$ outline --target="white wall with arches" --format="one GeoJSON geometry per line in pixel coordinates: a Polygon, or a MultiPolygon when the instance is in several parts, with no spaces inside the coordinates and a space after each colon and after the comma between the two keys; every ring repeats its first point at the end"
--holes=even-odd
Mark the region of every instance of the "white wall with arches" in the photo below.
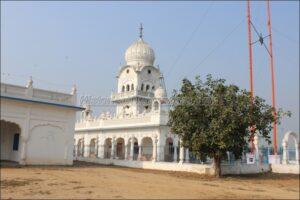
{"type": "Polygon", "coordinates": [[[31,85],[25,87],[5,84],[1,82],[1,160],[14,161],[24,165],[28,164],[49,165],[47,164],[62,165],[71,165],[73,162],[73,149],[75,122],[75,112],[81,108],[75,106],[76,99],[75,94],[67,94],[37,89],[33,88],[31,80],[31,85]],[[68,104],[60,102],[68,98],[73,98],[68,104]],[[54,100],[55,95],[61,95],[59,99],[54,100]],[[34,97],[39,95],[39,98],[34,97]],[[19,92],[19,94],[14,93],[19,92]]]}
{"type": "Polygon", "coordinates": [[[98,146],[94,148],[98,150],[96,158],[104,159],[130,160],[153,161],[178,162],[188,161],[188,159],[184,157],[185,153],[183,151],[181,159],[179,155],[180,154],[179,150],[184,151],[186,149],[179,147],[179,140],[178,136],[170,133],[169,127],[165,126],[155,126],[149,127],[143,126],[145,127],[133,128],[113,128],[105,130],[105,128],[101,128],[85,131],[76,130],[74,143],[76,151],[75,158],[86,157],[93,157],[91,154],[89,140],[97,139],[98,146]],[[84,154],[77,150],[82,148],[80,141],[84,141],[84,154]]]}

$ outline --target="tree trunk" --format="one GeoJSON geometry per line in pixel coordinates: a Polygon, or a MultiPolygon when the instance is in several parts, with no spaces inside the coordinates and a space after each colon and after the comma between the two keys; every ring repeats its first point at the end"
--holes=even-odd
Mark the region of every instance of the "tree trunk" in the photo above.
{"type": "Polygon", "coordinates": [[[216,155],[214,157],[214,167],[215,175],[218,179],[221,175],[221,161],[220,156],[216,155]]]}

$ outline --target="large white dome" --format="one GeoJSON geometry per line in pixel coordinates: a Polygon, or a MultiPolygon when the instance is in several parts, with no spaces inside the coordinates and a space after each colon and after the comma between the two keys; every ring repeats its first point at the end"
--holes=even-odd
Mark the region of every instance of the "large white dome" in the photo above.
{"type": "Polygon", "coordinates": [[[155,55],[153,50],[141,37],[140,39],[128,47],[128,48],[125,53],[125,60],[127,65],[142,66],[153,66],[155,58],[155,55]]]}

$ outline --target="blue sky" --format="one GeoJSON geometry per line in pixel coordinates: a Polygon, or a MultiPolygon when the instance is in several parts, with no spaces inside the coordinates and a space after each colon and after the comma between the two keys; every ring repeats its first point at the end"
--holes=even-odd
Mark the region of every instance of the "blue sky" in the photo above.
{"type": "MultiPolygon", "coordinates": [[[[183,77],[192,78],[197,74],[203,77],[210,73],[215,77],[224,78],[230,83],[236,84],[243,88],[249,89],[249,77],[246,14],[246,1],[228,2],[222,1],[212,3],[208,1],[190,2],[87,2],[81,1],[71,2],[67,1],[47,2],[1,2],[1,81],[24,85],[31,74],[33,78],[36,87],[70,92],[72,84],[76,83],[80,95],[86,94],[105,97],[109,96],[112,90],[116,90],[116,81],[115,77],[120,65],[124,64],[124,55],[126,48],[138,38],[138,28],[141,21],[144,26],[144,38],[152,47],[156,54],[156,62],[164,73],[166,85],[169,93],[180,86],[180,81],[183,77]],[[207,15],[203,15],[208,8],[207,15]]],[[[299,2],[284,1],[280,2],[271,2],[274,52],[276,73],[277,97],[277,106],[292,111],[293,115],[290,119],[284,118],[283,123],[279,129],[281,133],[291,129],[299,133],[299,2]]],[[[271,87],[270,72],[267,52],[260,45],[254,45],[254,82],[255,94],[264,98],[271,104],[271,87]]],[[[267,34],[266,23],[266,2],[252,2],[252,20],[255,25],[263,34],[267,34]]]]}

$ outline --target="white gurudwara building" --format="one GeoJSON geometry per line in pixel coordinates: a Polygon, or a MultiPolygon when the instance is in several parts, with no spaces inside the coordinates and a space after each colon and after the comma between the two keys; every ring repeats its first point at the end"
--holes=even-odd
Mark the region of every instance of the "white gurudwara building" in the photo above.
{"type": "Polygon", "coordinates": [[[121,67],[117,75],[117,92],[111,95],[111,101],[116,104],[116,110],[115,114],[105,113],[97,117],[93,116],[89,106],[82,112],[82,116],[75,126],[75,147],[74,155],[77,157],[93,157],[103,159],[135,160],[148,161],[189,162],[188,149],[179,146],[179,138],[170,132],[170,128],[167,126],[169,109],[168,105],[166,89],[164,84],[163,75],[158,67],[154,66],[155,54],[153,50],[144,40],[142,36],[142,26],[141,28],[140,38],[135,42],[129,46],[125,53],[125,58],[126,64],[121,67]]]}
{"type": "Polygon", "coordinates": [[[75,86],[70,94],[34,88],[32,79],[31,78],[26,87],[11,84],[1,83],[1,161],[14,161],[24,165],[30,164],[47,165],[73,165],[73,151],[74,129],[76,118],[76,111],[83,109],[76,106],[76,90],[75,86]]]}

